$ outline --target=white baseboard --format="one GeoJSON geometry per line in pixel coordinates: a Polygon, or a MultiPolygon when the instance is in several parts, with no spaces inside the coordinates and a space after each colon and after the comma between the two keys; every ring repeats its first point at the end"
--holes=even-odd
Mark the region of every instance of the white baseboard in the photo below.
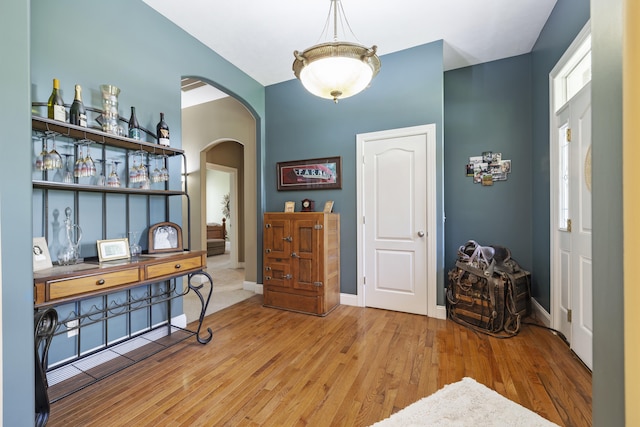
{"type": "Polygon", "coordinates": [[[551,327],[551,317],[549,313],[533,298],[531,300],[532,310],[532,314],[547,327],[551,327]]]}
{"type": "Polygon", "coordinates": [[[435,318],[440,319],[447,319],[446,306],[438,305],[436,307],[436,313],[435,318]]]}
{"type": "Polygon", "coordinates": [[[171,325],[181,328],[186,328],[187,324],[187,318],[185,314],[180,315],[172,318],[171,321],[171,325]]]}
{"type": "Polygon", "coordinates": [[[344,305],[353,306],[359,306],[358,303],[358,299],[357,295],[340,293],[340,304],[344,305]]]}
{"type": "Polygon", "coordinates": [[[252,282],[244,281],[243,284],[243,289],[249,291],[253,292],[257,294],[263,294],[263,285],[261,284],[257,284],[256,282],[252,282]]]}

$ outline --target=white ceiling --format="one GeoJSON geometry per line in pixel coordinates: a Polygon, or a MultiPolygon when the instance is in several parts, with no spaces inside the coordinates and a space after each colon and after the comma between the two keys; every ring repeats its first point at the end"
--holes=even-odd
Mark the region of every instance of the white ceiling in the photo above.
{"type": "MultiPolygon", "coordinates": [[[[342,0],[343,9],[353,34],[339,32],[339,39],[359,43],[366,46],[377,45],[379,56],[438,40],[444,40],[444,68],[449,70],[530,52],[557,0],[342,0]]],[[[292,79],[293,50],[303,50],[313,45],[327,40],[323,31],[330,7],[330,0],[181,0],[142,0],[260,83],[265,86],[292,79]]],[[[383,59],[381,72],[385,72],[383,59]]]]}

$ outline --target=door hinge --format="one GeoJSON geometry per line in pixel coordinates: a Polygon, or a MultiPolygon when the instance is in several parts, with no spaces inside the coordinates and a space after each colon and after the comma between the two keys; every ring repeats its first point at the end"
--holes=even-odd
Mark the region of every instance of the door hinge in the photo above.
{"type": "Polygon", "coordinates": [[[323,286],[323,282],[313,282],[313,285],[317,287],[321,287],[323,286]]]}
{"type": "Polygon", "coordinates": [[[570,309],[568,309],[567,314],[567,322],[571,323],[572,321],[572,310],[570,309]]]}
{"type": "Polygon", "coordinates": [[[571,142],[571,128],[567,128],[566,131],[566,140],[567,142],[571,142]]]}
{"type": "Polygon", "coordinates": [[[567,232],[571,232],[572,230],[572,223],[571,219],[567,219],[567,232]]]}
{"type": "Polygon", "coordinates": [[[314,225],[314,229],[317,230],[321,230],[323,229],[323,225],[319,224],[315,224],[317,225],[314,225]]]}

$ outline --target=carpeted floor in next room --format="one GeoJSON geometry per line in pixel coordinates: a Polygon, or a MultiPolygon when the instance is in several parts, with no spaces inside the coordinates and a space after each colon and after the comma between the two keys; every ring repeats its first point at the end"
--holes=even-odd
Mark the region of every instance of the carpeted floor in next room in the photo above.
{"type": "MultiPolygon", "coordinates": [[[[256,294],[243,288],[245,273],[243,268],[233,269],[231,266],[230,254],[228,250],[223,254],[207,257],[207,272],[212,276],[213,282],[213,293],[205,314],[208,315],[244,300],[256,294]]],[[[194,292],[189,292],[184,298],[183,306],[187,319],[187,323],[197,320],[201,311],[201,303],[197,296],[194,292]]],[[[206,299],[206,285],[203,291],[206,299]]]]}

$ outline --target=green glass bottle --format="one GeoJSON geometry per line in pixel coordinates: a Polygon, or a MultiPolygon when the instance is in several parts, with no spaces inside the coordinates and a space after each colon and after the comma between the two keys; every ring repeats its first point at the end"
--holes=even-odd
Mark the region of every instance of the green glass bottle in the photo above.
{"type": "Polygon", "coordinates": [[[77,84],[75,86],[75,97],[70,109],[69,120],[71,124],[76,125],[83,127],[87,127],[87,117],[84,105],[83,104],[81,96],[81,86],[77,84]]]}
{"type": "Polygon", "coordinates": [[[59,81],[56,77],[53,80],[53,89],[51,94],[48,100],[48,118],[51,119],[66,122],[66,112],[64,104],[59,88],[59,81]]]}

